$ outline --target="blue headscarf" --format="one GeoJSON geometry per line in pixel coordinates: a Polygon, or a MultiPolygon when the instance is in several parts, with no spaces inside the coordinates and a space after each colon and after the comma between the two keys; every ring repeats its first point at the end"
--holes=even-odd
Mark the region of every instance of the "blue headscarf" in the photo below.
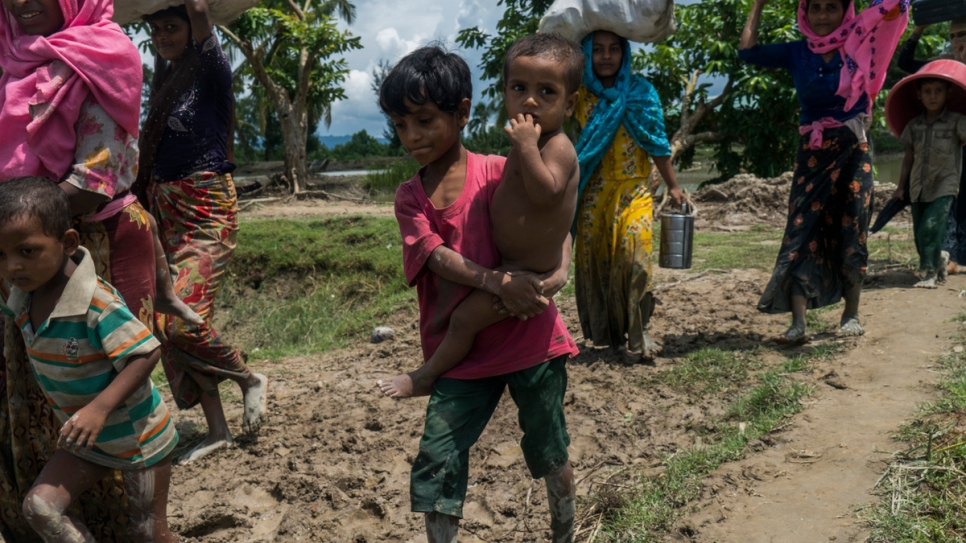
{"type": "Polygon", "coordinates": [[[599,99],[590,118],[582,130],[576,146],[580,170],[579,194],[581,194],[588,180],[612,144],[620,124],[624,126],[639,146],[652,156],[670,156],[671,152],[664,125],[664,115],[659,96],[653,86],[642,76],[631,73],[631,54],[628,40],[621,38],[622,58],[615,85],[606,89],[593,72],[593,33],[589,33],[581,42],[585,58],[583,85],[599,99]]]}

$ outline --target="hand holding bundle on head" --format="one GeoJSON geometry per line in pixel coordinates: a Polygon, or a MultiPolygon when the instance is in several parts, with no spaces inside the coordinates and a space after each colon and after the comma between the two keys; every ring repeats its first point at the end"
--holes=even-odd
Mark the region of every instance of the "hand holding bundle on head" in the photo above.
{"type": "MultiPolygon", "coordinates": [[[[114,4],[114,13],[112,20],[119,24],[126,24],[139,21],[145,16],[177,5],[185,4],[185,0],[116,0],[114,4]]],[[[214,24],[230,24],[246,10],[258,4],[258,0],[208,0],[208,9],[211,20],[214,24]]]]}
{"type": "Polygon", "coordinates": [[[660,41],[676,31],[674,20],[674,4],[672,0],[555,0],[539,23],[539,32],[560,34],[566,38],[579,43],[587,33],[599,30],[605,30],[632,41],[647,43],[660,41]]]}

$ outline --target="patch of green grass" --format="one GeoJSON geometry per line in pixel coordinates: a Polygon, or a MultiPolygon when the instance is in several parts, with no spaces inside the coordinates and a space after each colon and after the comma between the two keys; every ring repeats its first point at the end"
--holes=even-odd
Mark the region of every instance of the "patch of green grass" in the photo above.
{"type": "MultiPolygon", "coordinates": [[[[600,518],[601,524],[598,540],[608,542],[660,542],[679,517],[686,512],[687,506],[702,493],[702,479],[723,463],[738,460],[745,455],[748,442],[761,437],[782,425],[788,416],[801,410],[801,399],[813,392],[811,387],[792,380],[782,370],[771,370],[757,376],[757,384],[734,402],[720,419],[714,432],[703,437],[705,445],[686,448],[666,457],[663,462],[664,471],[657,475],[636,477],[620,493],[606,486],[588,497],[588,508],[582,513],[587,517],[600,518]]],[[[710,379],[714,387],[721,387],[720,380],[731,379],[732,384],[746,381],[748,372],[759,364],[757,353],[740,353],[745,360],[735,360],[735,353],[703,349],[681,364],[690,368],[677,373],[670,369],[664,378],[710,379]],[[729,368],[722,372],[719,368],[729,368]]],[[[693,386],[695,396],[705,394],[705,386],[693,386]]]]}
{"type": "Polygon", "coordinates": [[[412,158],[408,156],[385,166],[374,166],[369,169],[366,177],[365,186],[367,191],[370,195],[383,194],[394,194],[399,185],[413,177],[422,166],[412,158]]]}
{"type": "Polygon", "coordinates": [[[686,357],[669,369],[658,374],[657,379],[676,389],[691,391],[699,395],[736,387],[748,379],[749,372],[760,367],[760,360],[756,352],[738,351],[726,351],[715,348],[704,348],[689,353],[686,357]]]}
{"type": "Polygon", "coordinates": [[[884,236],[880,235],[870,236],[867,245],[870,261],[882,261],[914,267],[918,265],[918,256],[911,230],[906,228],[900,229],[888,225],[881,231],[887,234],[884,236]]]}
{"type": "MultiPolygon", "coordinates": [[[[952,352],[939,357],[936,362],[944,374],[938,388],[944,393],[938,400],[922,407],[915,421],[901,426],[895,437],[909,444],[907,450],[896,455],[896,460],[887,469],[880,481],[881,501],[861,509],[860,514],[870,525],[870,542],[958,543],[966,540],[966,429],[962,424],[966,413],[966,354],[952,352]]],[[[957,319],[964,319],[965,315],[961,314],[957,319]]]]}
{"type": "MultiPolygon", "coordinates": [[[[698,272],[708,269],[735,269],[754,268],[766,270],[771,269],[775,261],[783,234],[781,229],[760,225],[756,225],[750,229],[742,232],[695,232],[693,255],[693,270],[698,272]]],[[[659,246],[659,235],[654,238],[659,246]]]]}
{"type": "Polygon", "coordinates": [[[258,358],[274,358],[322,351],[343,346],[368,334],[371,329],[399,310],[412,308],[415,292],[406,285],[402,271],[401,240],[395,220],[382,217],[332,217],[332,218],[257,220],[242,222],[238,237],[238,246],[218,296],[218,309],[224,317],[220,332],[230,335],[233,345],[258,358]]]}

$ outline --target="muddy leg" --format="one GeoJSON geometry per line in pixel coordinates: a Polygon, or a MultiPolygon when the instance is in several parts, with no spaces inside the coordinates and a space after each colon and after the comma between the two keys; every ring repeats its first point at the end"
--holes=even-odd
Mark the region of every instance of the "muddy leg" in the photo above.
{"type": "Polygon", "coordinates": [[[178,459],[179,464],[186,464],[200,459],[220,450],[230,447],[233,443],[233,439],[229,430],[220,398],[216,393],[215,397],[205,393],[201,394],[200,402],[208,427],[208,435],[203,441],[178,459]]]}
{"type": "Polygon", "coordinates": [[[792,344],[805,342],[809,339],[806,322],[807,302],[806,296],[799,285],[793,286],[790,298],[792,313],[792,323],[788,330],[776,339],[781,343],[785,343],[792,344]]]}
{"type": "Polygon", "coordinates": [[[551,517],[552,543],[574,543],[575,493],[575,485],[572,465],[568,460],[564,465],[544,477],[546,483],[551,517]]]}
{"type": "Polygon", "coordinates": [[[166,509],[170,482],[171,468],[170,458],[146,469],[124,472],[124,484],[128,499],[132,530],[132,534],[137,541],[147,543],[176,543],[177,539],[171,532],[168,526],[166,509]]]}
{"type": "Polygon", "coordinates": [[[112,470],[92,463],[75,456],[63,450],[57,450],[51,457],[25,498],[23,505],[23,514],[28,523],[46,543],[95,543],[93,536],[81,522],[66,515],[66,511],[74,499],[97,482],[110,474],[112,470]]]}
{"type": "Polygon", "coordinates": [[[425,521],[427,533],[428,543],[457,543],[457,537],[459,522],[459,518],[454,516],[447,515],[435,512],[425,514],[425,521]]]}
{"type": "Polygon", "coordinates": [[[854,336],[860,336],[864,334],[864,330],[859,321],[858,314],[861,290],[862,285],[860,283],[847,289],[844,294],[845,304],[838,335],[847,337],[854,336]]]}

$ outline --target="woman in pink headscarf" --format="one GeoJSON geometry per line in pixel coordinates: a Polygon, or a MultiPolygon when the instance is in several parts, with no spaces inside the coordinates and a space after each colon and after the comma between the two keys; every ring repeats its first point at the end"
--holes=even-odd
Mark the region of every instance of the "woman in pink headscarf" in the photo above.
{"type": "Polygon", "coordinates": [[[801,135],[795,167],[785,234],[772,276],[757,306],[760,311],[770,313],[792,312],[793,322],[786,332],[775,339],[783,343],[802,343],[809,339],[806,323],[806,311],[846,300],[838,335],[855,336],[865,333],[858,318],[860,293],[869,257],[866,245],[873,194],[873,175],[867,135],[872,104],[884,82],[888,65],[908,21],[909,0],[873,0],[863,12],[855,14],[852,0],[801,0],[798,10],[798,26],[805,40],[767,45],[757,45],[758,23],[767,0],[755,0],[741,37],[739,56],[744,62],[768,68],[783,68],[791,72],[801,106],[801,135]]]}
{"type": "MultiPolygon", "coordinates": [[[[0,149],[0,182],[18,176],[43,176],[57,183],[68,195],[82,241],[94,259],[98,273],[118,289],[135,315],[151,328],[154,310],[155,262],[149,216],[128,191],[137,173],[137,142],[142,74],[140,57],[134,45],[110,19],[114,9],[111,0],[2,0],[4,10],[0,10],[0,149]]],[[[10,323],[0,325],[0,364],[0,509],[0,534],[9,541],[26,542],[41,541],[21,515],[22,500],[55,447],[57,431],[52,413],[30,370],[19,330],[10,323]]],[[[75,518],[82,519],[97,541],[133,541],[121,485],[107,480],[82,498],[75,518]]]]}

